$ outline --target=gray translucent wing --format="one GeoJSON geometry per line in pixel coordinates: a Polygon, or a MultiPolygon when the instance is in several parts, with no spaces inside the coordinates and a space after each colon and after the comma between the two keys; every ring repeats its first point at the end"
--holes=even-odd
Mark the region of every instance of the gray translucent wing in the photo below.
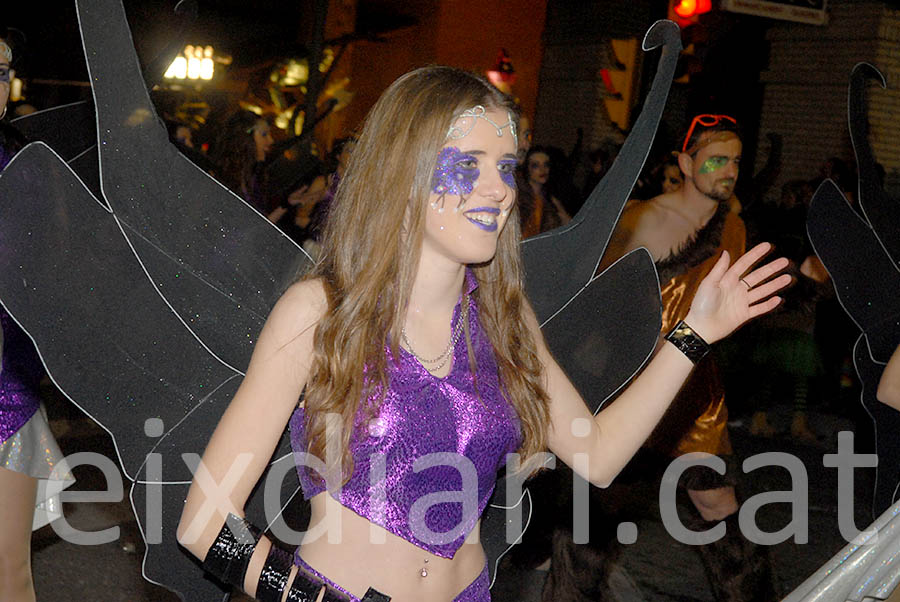
{"type": "Polygon", "coordinates": [[[93,145],[82,153],[68,161],[68,165],[77,173],[86,187],[87,187],[97,200],[107,206],[103,200],[100,183],[100,177],[97,146],[93,145]]]}
{"type": "Polygon", "coordinates": [[[581,393],[592,412],[596,413],[605,402],[630,380],[647,359],[655,348],[662,322],[659,283],[652,259],[647,251],[642,248],[627,254],[594,279],[565,309],[554,316],[543,328],[548,345],[559,364],[565,368],[568,377],[581,393]]]}
{"type": "MultiPolygon", "coordinates": [[[[242,375],[222,362],[198,340],[158,294],[133,253],[123,232],[136,233],[93,197],[67,165],[43,143],[32,143],[16,155],[0,176],[0,198],[18,201],[0,204],[0,298],[8,311],[32,338],[53,381],[71,400],[111,433],[124,472],[131,481],[152,481],[157,489],[188,483],[193,475],[179,454],[159,453],[179,439],[182,453],[202,454],[209,434],[184,433],[183,423],[191,425],[196,418],[220,415],[239,383],[242,375]],[[19,202],[28,204],[30,211],[21,211],[19,202]]],[[[153,526],[158,507],[140,514],[142,531],[153,526]]],[[[170,573],[148,576],[151,580],[172,584],[170,573]]],[[[183,552],[176,552],[184,569],[194,569],[183,552]]],[[[200,570],[187,583],[204,584],[200,570]]],[[[222,596],[213,587],[203,599],[222,596]]],[[[148,545],[148,554],[159,551],[158,545],[148,545]]]]}
{"type": "Polygon", "coordinates": [[[253,345],[272,306],[285,289],[312,264],[303,251],[262,216],[179,153],[168,141],[168,136],[149,99],[136,56],[124,9],[119,0],[90,0],[76,3],[96,111],[101,185],[104,197],[118,217],[131,225],[138,236],[125,232],[155,285],[188,327],[228,364],[242,370],[247,364],[253,345]]]}
{"type": "Polygon", "coordinates": [[[62,158],[68,162],[85,152],[96,144],[96,127],[92,102],[81,101],[36,112],[15,119],[10,122],[31,141],[44,141],[62,158]]]}
{"type": "Polygon", "coordinates": [[[130,499],[135,513],[140,519],[141,534],[148,548],[152,546],[153,552],[145,555],[142,567],[142,576],[149,581],[172,590],[182,600],[189,602],[228,601],[231,597],[230,591],[204,572],[199,561],[187,556],[176,540],[176,529],[191,483],[154,484],[137,483],[132,488],[130,499]]]}
{"type": "Polygon", "coordinates": [[[82,101],[40,111],[15,119],[11,123],[31,141],[43,141],[72,168],[98,201],[108,207],[100,192],[99,169],[97,158],[96,131],[96,121],[92,102],[82,101]]]}
{"type": "Polygon", "coordinates": [[[612,232],[649,152],[663,111],[682,46],[679,27],[671,21],[656,21],[644,37],[642,48],[646,51],[662,46],[656,74],[640,115],[611,168],[594,189],[579,211],[567,225],[525,240],[522,249],[528,297],[541,323],[558,311],[593,279],[612,232]]]}
{"type": "MultiPolygon", "coordinates": [[[[48,370],[63,391],[103,425],[105,414],[130,414],[135,420],[124,421],[114,437],[127,440],[118,447],[125,475],[134,480],[148,451],[158,443],[143,435],[144,419],[161,418],[169,430],[199,405],[210,402],[212,393],[226,382],[241,375],[215,358],[184,326],[155,291],[120,231],[131,229],[95,200],[61,159],[42,143],[32,143],[15,156],[0,177],[0,198],[17,199],[21,190],[30,190],[29,211],[22,211],[17,203],[0,203],[3,252],[0,257],[0,291],[4,305],[35,341],[48,370]],[[96,384],[88,375],[104,374],[106,394],[98,398],[96,384]],[[177,358],[171,349],[180,349],[177,358]]],[[[171,477],[176,480],[191,479],[187,470],[171,477]]]]}
{"type": "MultiPolygon", "coordinates": [[[[63,222],[24,227],[13,219],[2,224],[12,232],[35,232],[60,241],[40,248],[16,246],[46,265],[58,265],[57,254],[66,259],[65,278],[57,284],[89,282],[105,273],[110,290],[121,285],[126,306],[111,306],[122,318],[110,323],[81,319],[58,327],[58,332],[43,327],[44,298],[11,310],[49,358],[85,353],[92,363],[46,362],[50,373],[75,402],[112,433],[126,475],[135,482],[131,496],[161,501],[161,505],[134,504],[147,543],[144,576],[194,600],[221,599],[223,590],[207,579],[192,560],[174,541],[174,529],[192,473],[181,454],[199,454],[237,386],[262,323],[278,296],[309,264],[308,258],[261,216],[179,154],[171,145],[149,102],[139,70],[122,8],[118,2],[91,2],[78,7],[98,112],[88,140],[100,140],[82,153],[67,139],[41,130],[66,115],[73,119],[73,132],[84,128],[84,106],[66,108],[32,123],[31,134],[64,146],[72,166],[86,178],[81,183],[47,147],[38,146],[19,156],[3,178],[13,193],[2,198],[17,198],[32,206],[32,198],[55,199],[68,208],[36,212],[29,215],[53,215],[63,222]],[[151,439],[142,431],[146,418],[162,420],[165,436],[151,439]],[[121,403],[131,389],[145,392],[140,407],[121,403]],[[92,340],[91,331],[103,332],[104,348],[91,349],[82,342],[92,340]],[[152,357],[152,370],[136,370],[128,359],[152,357]],[[153,327],[165,313],[175,333],[153,327]],[[96,261],[104,257],[119,262],[113,270],[96,261]],[[79,206],[91,207],[79,223],[79,206]],[[104,195],[95,200],[85,187],[104,195]],[[35,172],[43,174],[41,182],[33,181],[35,172]],[[163,522],[162,536],[154,535],[163,522]],[[204,366],[216,367],[213,376],[204,366]]],[[[79,295],[76,289],[67,298],[73,318],[87,307],[102,321],[107,298],[79,295]]],[[[259,525],[279,520],[280,511],[263,512],[260,489],[248,500],[247,515],[259,525]]],[[[298,488],[296,473],[286,472],[277,501],[293,498],[298,488]]],[[[12,304],[23,298],[17,290],[4,288],[0,296],[12,304]]],[[[289,442],[283,436],[276,457],[289,453],[289,442]]],[[[38,268],[22,261],[20,276],[38,268]]]]}
{"type": "MultiPolygon", "coordinates": [[[[185,553],[177,542],[176,531],[190,484],[189,482],[173,482],[159,483],[153,480],[141,480],[132,487],[131,496],[132,505],[139,520],[143,538],[152,552],[145,555],[143,566],[143,576],[150,581],[174,591],[182,600],[195,601],[228,600],[226,589],[203,570],[198,561],[185,553]]],[[[281,512],[291,502],[297,504],[302,498],[298,488],[292,455],[285,455],[273,464],[262,485],[253,492],[245,507],[246,517],[256,525],[265,525],[281,540],[294,545],[299,543],[302,533],[292,531],[284,522],[281,512]],[[268,497],[271,508],[265,509],[263,499],[267,488],[272,488],[268,497]]],[[[165,450],[158,449],[154,451],[166,457],[165,450]]],[[[280,448],[275,457],[287,450],[280,448]]],[[[206,440],[200,442],[201,450],[206,440]]]]}

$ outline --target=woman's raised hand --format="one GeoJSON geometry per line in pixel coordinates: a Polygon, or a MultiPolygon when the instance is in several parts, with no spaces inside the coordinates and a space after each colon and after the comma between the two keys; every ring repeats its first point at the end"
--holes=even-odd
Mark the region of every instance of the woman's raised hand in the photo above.
{"type": "Polygon", "coordinates": [[[774,278],[773,276],[787,267],[790,262],[785,258],[778,258],[759,267],[752,269],[772,248],[771,243],[760,243],[738,259],[729,268],[730,256],[725,250],[711,271],[701,283],[694,297],[690,310],[685,318],[685,322],[709,343],[722,339],[747,321],[772,310],[780,303],[781,298],[772,295],[791,283],[792,277],[786,273],[774,278]]]}

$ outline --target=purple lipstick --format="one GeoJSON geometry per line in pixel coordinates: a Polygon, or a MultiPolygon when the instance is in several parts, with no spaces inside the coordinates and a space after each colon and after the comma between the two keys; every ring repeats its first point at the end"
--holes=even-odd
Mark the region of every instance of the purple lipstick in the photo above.
{"type": "Polygon", "coordinates": [[[478,227],[488,232],[495,232],[498,227],[497,218],[500,214],[500,209],[491,207],[478,207],[464,212],[465,218],[478,227]]]}

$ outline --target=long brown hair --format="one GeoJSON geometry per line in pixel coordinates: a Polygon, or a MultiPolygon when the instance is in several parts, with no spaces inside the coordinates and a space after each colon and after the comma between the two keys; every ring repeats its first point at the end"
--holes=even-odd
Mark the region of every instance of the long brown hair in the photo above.
{"type": "MultiPolygon", "coordinates": [[[[307,438],[311,455],[324,459],[326,415],[337,414],[341,417],[344,478],[352,473],[349,442],[356,415],[365,397],[388,388],[386,345],[396,347],[418,265],[428,199],[437,158],[455,116],[477,105],[516,112],[510,99],[480,77],[451,67],[429,66],[400,76],[383,94],[368,115],[337,192],[324,231],[321,258],[307,277],[322,279],[330,307],[317,326],[312,366],[305,396],[307,438]]],[[[542,385],[542,366],[536,354],[536,345],[523,317],[525,304],[519,246],[519,219],[515,205],[499,238],[496,255],[491,261],[471,267],[480,285],[473,295],[478,305],[480,322],[494,349],[501,381],[519,418],[523,436],[522,452],[526,457],[545,448],[549,418],[548,399],[542,385]]],[[[377,408],[367,407],[365,411],[375,414],[377,408]]]]}

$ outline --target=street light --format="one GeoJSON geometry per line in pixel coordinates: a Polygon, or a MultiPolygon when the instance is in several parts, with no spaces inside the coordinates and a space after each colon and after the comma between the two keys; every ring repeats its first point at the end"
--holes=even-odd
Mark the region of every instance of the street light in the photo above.
{"type": "Polygon", "coordinates": [[[187,45],[182,54],[175,58],[164,74],[165,79],[211,80],[214,75],[213,47],[209,45],[204,46],[198,45],[187,45]]]}

